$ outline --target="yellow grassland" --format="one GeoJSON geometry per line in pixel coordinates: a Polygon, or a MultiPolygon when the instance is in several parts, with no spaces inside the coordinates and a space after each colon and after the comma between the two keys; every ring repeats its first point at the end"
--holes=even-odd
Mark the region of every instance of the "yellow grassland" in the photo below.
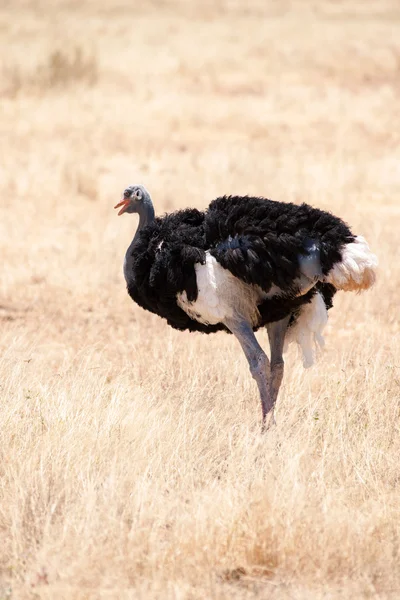
{"type": "MultiPolygon", "coordinates": [[[[106,0],[4,0],[0,4],[0,424],[0,599],[229,599],[320,600],[400,597],[400,242],[400,4],[395,0],[365,1],[106,0]],[[315,367],[304,372],[295,347],[287,353],[285,378],[277,408],[277,428],[261,436],[259,396],[238,343],[231,336],[179,333],[133,304],[125,291],[121,262],[137,223],[135,215],[118,218],[112,208],[129,183],[143,183],[151,191],[157,214],[188,206],[205,207],[216,195],[249,193],[292,202],[305,201],[339,215],[368,240],[381,261],[376,286],[362,295],[338,293],[326,332],[326,347],[315,367]]],[[[265,331],[258,337],[267,348],[265,331]]]]}

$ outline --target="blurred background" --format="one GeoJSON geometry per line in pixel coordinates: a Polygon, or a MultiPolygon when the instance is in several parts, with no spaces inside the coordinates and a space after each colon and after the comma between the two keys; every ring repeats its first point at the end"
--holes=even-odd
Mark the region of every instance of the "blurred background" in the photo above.
{"type": "Polygon", "coordinates": [[[225,194],[256,194],[283,201],[306,202],[334,211],[371,239],[387,239],[399,214],[400,74],[399,4],[396,0],[342,1],[283,0],[279,2],[227,0],[204,2],[169,0],[64,1],[16,0],[0,4],[0,91],[1,95],[0,242],[4,265],[0,284],[5,306],[40,305],[58,304],[65,309],[65,291],[80,305],[85,294],[98,294],[97,304],[106,303],[115,288],[123,286],[120,264],[135,227],[134,219],[117,219],[112,208],[127,184],[141,182],[150,190],[158,214],[186,206],[205,207],[213,197],[225,194]]]}

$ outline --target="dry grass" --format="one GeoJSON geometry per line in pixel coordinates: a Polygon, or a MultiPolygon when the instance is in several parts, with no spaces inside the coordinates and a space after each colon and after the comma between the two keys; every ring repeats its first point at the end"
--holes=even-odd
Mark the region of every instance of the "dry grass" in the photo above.
{"type": "Polygon", "coordinates": [[[399,283],[400,12],[398,1],[197,2],[20,0],[0,7],[1,85],[0,239],[2,262],[0,285],[1,494],[0,511],[0,598],[50,599],[141,598],[291,599],[398,598],[400,594],[399,412],[400,372],[399,283]],[[135,228],[134,217],[117,219],[112,207],[126,183],[144,182],[153,194],[158,212],[190,205],[202,207],[220,193],[255,193],[290,201],[306,201],[339,214],[368,239],[382,263],[377,287],[363,295],[339,294],[327,332],[327,348],[316,367],[304,373],[293,349],[287,356],[287,373],[277,411],[278,428],[265,436],[259,434],[260,412],[257,393],[241,352],[231,337],[180,334],[132,304],[126,294],[121,270],[123,255],[135,228]]]}

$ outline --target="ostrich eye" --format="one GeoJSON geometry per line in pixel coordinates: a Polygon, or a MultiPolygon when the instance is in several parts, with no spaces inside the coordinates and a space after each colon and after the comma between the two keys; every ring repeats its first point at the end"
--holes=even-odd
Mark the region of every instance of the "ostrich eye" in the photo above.
{"type": "Polygon", "coordinates": [[[131,194],[131,190],[127,189],[124,192],[124,196],[125,198],[129,198],[131,194]]]}

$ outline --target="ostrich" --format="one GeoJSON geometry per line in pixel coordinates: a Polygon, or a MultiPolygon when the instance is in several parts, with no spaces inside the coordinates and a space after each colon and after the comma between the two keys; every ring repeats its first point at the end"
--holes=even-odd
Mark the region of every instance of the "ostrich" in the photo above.
{"type": "Polygon", "coordinates": [[[307,205],[278,202],[259,197],[224,196],[213,200],[204,212],[191,207],[157,218],[150,195],[143,185],[131,185],[125,189],[122,200],[114,207],[120,209],[118,213],[139,213],[138,228],[125,256],[124,271],[128,293],[137,304],[167,320],[168,324],[177,329],[210,333],[222,330],[232,333],[239,341],[248,362],[251,374],[258,386],[264,427],[274,422],[274,409],[284,372],[283,350],[287,342],[296,341],[302,349],[304,366],[310,366],[314,358],[314,345],[323,343],[322,332],[336,290],[359,291],[369,288],[374,282],[377,260],[363,237],[354,235],[343,221],[329,213],[307,205]],[[270,347],[270,360],[259,344],[254,332],[264,325],[267,330],[270,347]]]}

